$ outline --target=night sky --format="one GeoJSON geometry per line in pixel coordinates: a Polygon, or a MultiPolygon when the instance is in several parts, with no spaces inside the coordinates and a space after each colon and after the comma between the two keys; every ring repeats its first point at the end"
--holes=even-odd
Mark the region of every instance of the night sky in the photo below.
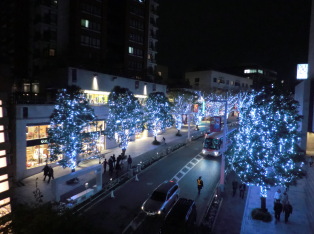
{"type": "Polygon", "coordinates": [[[311,0],[184,0],[159,0],[158,39],[158,51],[157,60],[159,64],[168,66],[170,80],[182,76],[184,71],[197,68],[206,68],[220,69],[245,64],[258,64],[278,72],[278,78],[294,82],[296,75],[296,64],[301,63],[307,63],[310,19],[311,0]]]}

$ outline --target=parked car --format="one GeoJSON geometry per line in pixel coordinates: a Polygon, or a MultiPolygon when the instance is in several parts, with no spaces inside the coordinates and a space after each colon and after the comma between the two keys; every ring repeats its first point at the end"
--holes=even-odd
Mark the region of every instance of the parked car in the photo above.
{"type": "Polygon", "coordinates": [[[178,199],[180,190],[178,183],[177,183],[173,181],[165,181],[165,182],[161,184],[155,189],[151,195],[143,204],[141,208],[147,215],[156,215],[165,214],[174,204],[178,199]]]}
{"type": "Polygon", "coordinates": [[[172,234],[176,233],[185,234],[195,233],[195,226],[197,214],[195,203],[193,200],[184,198],[179,198],[178,200],[171,209],[166,216],[164,220],[160,230],[160,234],[172,234]]]}

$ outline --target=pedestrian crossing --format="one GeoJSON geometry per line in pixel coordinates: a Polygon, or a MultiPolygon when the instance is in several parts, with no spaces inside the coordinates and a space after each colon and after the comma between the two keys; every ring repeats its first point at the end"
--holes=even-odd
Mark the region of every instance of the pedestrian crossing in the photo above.
{"type": "Polygon", "coordinates": [[[199,154],[192,159],[183,167],[177,172],[175,176],[173,176],[172,180],[178,182],[192,169],[202,160],[203,160],[204,157],[199,154]]]}

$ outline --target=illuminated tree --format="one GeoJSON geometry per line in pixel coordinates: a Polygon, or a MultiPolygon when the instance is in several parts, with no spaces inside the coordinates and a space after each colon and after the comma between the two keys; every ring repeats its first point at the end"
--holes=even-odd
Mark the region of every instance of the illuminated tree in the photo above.
{"type": "Polygon", "coordinates": [[[130,137],[134,135],[143,131],[143,114],[142,107],[136,97],[134,97],[133,93],[126,88],[122,88],[117,85],[111,92],[109,96],[108,102],[109,106],[109,115],[106,124],[106,134],[110,138],[119,137],[120,143],[122,150],[122,154],[124,155],[129,143],[130,137]]]}
{"type": "Polygon", "coordinates": [[[85,151],[84,147],[89,150],[94,149],[96,154],[98,154],[96,147],[96,140],[98,137],[98,133],[88,132],[88,129],[94,124],[93,122],[96,118],[93,110],[89,105],[84,95],[77,86],[72,86],[67,89],[60,90],[57,96],[56,104],[50,119],[50,127],[48,131],[48,138],[50,154],[50,160],[53,161],[57,160],[60,155],[63,155],[63,159],[58,162],[64,167],[70,167],[74,171],[79,159],[79,155],[85,151]]]}
{"type": "Polygon", "coordinates": [[[167,127],[171,127],[173,125],[174,121],[172,116],[169,102],[166,96],[161,92],[157,92],[153,93],[150,93],[146,101],[145,112],[145,118],[146,126],[148,130],[153,132],[154,138],[153,144],[159,144],[159,143],[156,138],[157,135],[159,131],[164,131],[167,127]]]}
{"type": "Polygon", "coordinates": [[[180,89],[181,90],[173,90],[168,93],[168,97],[171,101],[171,113],[173,114],[175,121],[175,125],[178,131],[176,135],[181,137],[180,129],[181,131],[182,125],[182,115],[187,114],[189,114],[191,109],[191,105],[193,102],[194,97],[194,93],[193,92],[180,89]]]}
{"type": "Polygon", "coordinates": [[[299,134],[298,128],[301,117],[298,113],[298,104],[290,95],[276,92],[276,88],[263,89],[259,92],[254,91],[246,96],[240,103],[239,109],[240,113],[239,127],[232,138],[232,143],[225,154],[229,169],[234,170],[244,183],[261,187],[261,208],[265,210],[266,204],[267,191],[270,187],[277,186],[288,186],[296,183],[296,180],[302,176],[302,172],[301,168],[304,157],[298,152],[299,134]]]}

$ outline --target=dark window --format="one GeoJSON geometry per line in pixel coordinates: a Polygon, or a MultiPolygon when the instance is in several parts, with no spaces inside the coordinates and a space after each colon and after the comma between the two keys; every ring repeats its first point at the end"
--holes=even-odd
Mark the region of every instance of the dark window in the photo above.
{"type": "Polygon", "coordinates": [[[217,78],[213,78],[213,82],[217,83],[215,82],[217,82],[217,78]]]}
{"type": "Polygon", "coordinates": [[[76,69],[72,69],[72,82],[77,82],[77,70],[76,69]]]}
{"type": "Polygon", "coordinates": [[[28,118],[28,107],[23,107],[23,118],[28,118]]]}

